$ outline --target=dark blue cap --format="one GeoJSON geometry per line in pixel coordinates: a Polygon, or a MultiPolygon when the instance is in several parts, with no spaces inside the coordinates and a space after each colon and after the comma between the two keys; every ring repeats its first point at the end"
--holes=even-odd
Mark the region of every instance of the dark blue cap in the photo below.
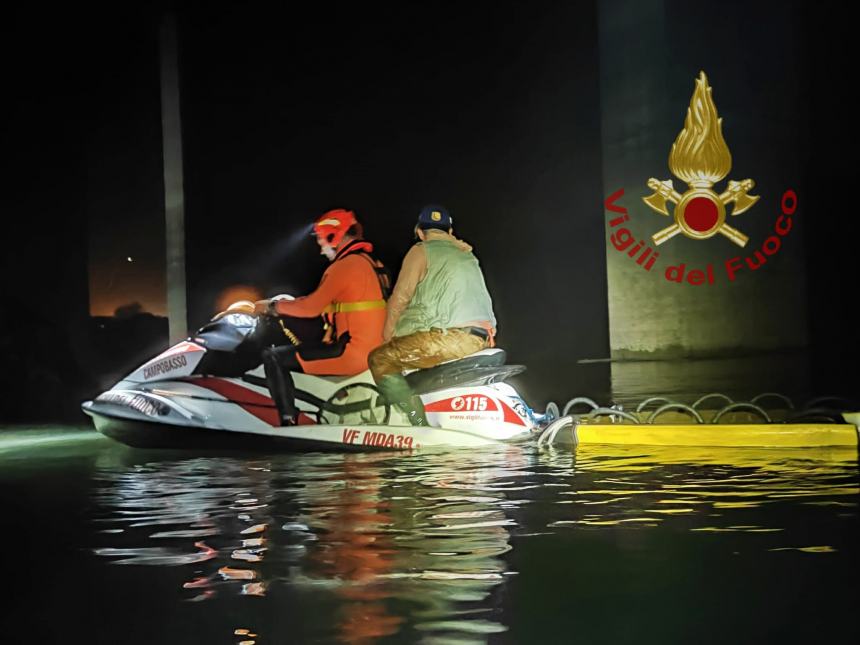
{"type": "Polygon", "coordinates": [[[447,231],[452,228],[452,219],[446,208],[440,205],[435,205],[431,204],[423,207],[419,214],[417,227],[421,229],[437,229],[447,231]]]}

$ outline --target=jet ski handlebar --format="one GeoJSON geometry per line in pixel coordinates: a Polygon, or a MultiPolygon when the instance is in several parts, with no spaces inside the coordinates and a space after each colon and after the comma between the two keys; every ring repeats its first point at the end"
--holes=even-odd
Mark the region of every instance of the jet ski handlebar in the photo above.
{"type": "MultiPolygon", "coordinates": [[[[229,305],[225,310],[218,313],[211,319],[212,322],[217,321],[228,315],[237,313],[254,316],[257,315],[256,303],[249,300],[240,300],[229,305]]],[[[288,294],[279,294],[267,300],[269,301],[288,300],[294,300],[295,298],[288,294]]]]}

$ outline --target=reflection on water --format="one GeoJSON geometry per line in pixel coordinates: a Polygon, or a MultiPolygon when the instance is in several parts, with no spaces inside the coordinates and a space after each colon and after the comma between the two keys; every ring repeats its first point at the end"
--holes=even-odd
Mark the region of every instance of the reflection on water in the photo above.
{"type": "Polygon", "coordinates": [[[517,507],[515,479],[522,476],[525,454],[518,448],[489,455],[491,466],[477,455],[447,455],[440,470],[437,459],[423,460],[374,454],[337,456],[310,455],[241,460],[226,457],[190,459],[103,470],[96,475],[101,485],[95,499],[102,513],[98,520],[104,544],[93,551],[117,564],[181,567],[194,573],[181,585],[185,600],[200,602],[226,594],[264,597],[279,587],[299,589],[330,610],[319,626],[323,634],[344,642],[367,642],[397,633],[455,636],[461,640],[505,631],[493,615],[492,590],[503,582],[506,566],[501,556],[509,550],[510,511],[517,507]]]}
{"type": "MultiPolygon", "coordinates": [[[[588,510],[576,519],[556,521],[550,525],[612,526],[626,523],[653,527],[672,518],[687,516],[685,522],[695,522],[688,530],[707,532],[781,532],[786,527],[736,523],[744,515],[758,518],[769,517],[765,514],[735,513],[736,509],[760,509],[765,505],[794,500],[803,505],[842,506],[856,514],[858,489],[856,450],[792,450],[677,448],[656,447],[648,448],[621,446],[615,447],[583,446],[576,453],[576,467],[583,473],[593,474],[592,486],[561,492],[561,496],[571,496],[570,502],[588,510]]],[[[797,547],[810,552],[826,552],[831,548],[797,547]]]]}
{"type": "Polygon", "coordinates": [[[706,642],[795,642],[856,636],[858,513],[858,465],[855,451],[598,447],[540,452],[529,446],[424,454],[199,455],[128,450],[111,442],[92,441],[72,447],[60,441],[32,444],[25,433],[14,438],[23,447],[0,452],[0,489],[12,536],[27,528],[27,540],[18,542],[11,572],[35,582],[18,593],[27,612],[51,612],[52,621],[34,621],[40,642],[59,642],[70,632],[86,633],[93,642],[261,643],[280,642],[571,642],[706,642]]]}

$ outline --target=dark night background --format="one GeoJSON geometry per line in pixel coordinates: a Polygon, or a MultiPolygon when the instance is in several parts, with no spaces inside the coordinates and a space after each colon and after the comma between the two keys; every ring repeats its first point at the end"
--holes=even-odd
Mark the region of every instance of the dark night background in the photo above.
{"type": "MultiPolygon", "coordinates": [[[[501,341],[513,361],[530,365],[523,391],[537,408],[550,399],[605,392],[602,367],[577,365],[576,360],[609,356],[597,18],[597,3],[479,3],[363,6],[292,4],[277,9],[240,3],[175,7],[179,26],[186,209],[189,327],[196,328],[213,314],[219,293],[233,284],[255,285],[264,293],[312,290],[326,264],[309,239],[285,255],[282,241],[330,207],[355,209],[382,259],[395,271],[409,246],[416,210],[431,200],[450,207],[458,235],[474,244],[495,302],[501,341]]],[[[129,316],[121,326],[113,318],[90,319],[136,301],[153,314],[163,313],[163,197],[157,27],[165,6],[150,7],[17,12],[3,47],[5,94],[12,102],[3,137],[8,157],[4,209],[0,333],[2,421],[79,419],[78,402],[110,384],[108,376],[147,356],[167,339],[163,321],[150,315],[129,316]],[[134,271],[122,264],[134,256],[134,271]]],[[[851,21],[841,4],[754,3],[756,16],[787,11],[799,34],[796,77],[808,100],[799,109],[808,127],[792,134],[806,187],[809,348],[815,390],[857,394],[858,331],[848,309],[856,293],[856,230],[846,189],[854,179],[855,113],[850,96],[853,56],[851,21]]],[[[683,6],[691,25],[705,24],[713,13],[748,20],[747,3],[666,3],[667,8],[683,6]]],[[[778,113],[764,97],[750,101],[778,113]]],[[[767,49],[765,28],[755,48],[767,49]]]]}

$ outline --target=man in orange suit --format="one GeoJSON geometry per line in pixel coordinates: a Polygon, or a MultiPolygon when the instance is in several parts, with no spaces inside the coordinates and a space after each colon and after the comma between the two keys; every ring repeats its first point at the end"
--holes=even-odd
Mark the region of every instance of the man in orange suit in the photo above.
{"type": "Polygon", "coordinates": [[[263,360],[270,391],[278,408],[281,426],[294,423],[296,414],[290,370],[319,375],[354,375],[368,369],[367,358],[370,351],[382,343],[382,332],[386,317],[386,301],[390,288],[390,278],[384,266],[372,256],[373,245],[363,239],[363,230],[352,211],[337,209],[323,214],[314,225],[314,234],[323,254],[332,262],[324,273],[317,289],[309,295],[292,300],[266,300],[255,303],[258,313],[310,318],[323,315],[327,324],[326,342],[320,347],[284,346],[264,349],[263,360]]]}

